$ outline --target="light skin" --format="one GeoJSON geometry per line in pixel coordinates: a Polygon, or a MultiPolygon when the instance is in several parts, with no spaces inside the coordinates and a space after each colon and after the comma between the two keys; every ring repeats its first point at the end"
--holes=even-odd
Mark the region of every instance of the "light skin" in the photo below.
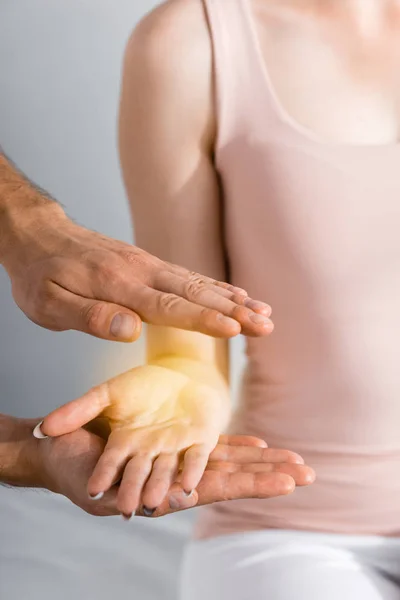
{"type": "MultiPolygon", "coordinates": [[[[37,441],[31,434],[36,421],[0,415],[0,482],[16,486],[33,487],[44,489],[63,495],[83,510],[94,516],[109,516],[121,514],[117,507],[118,485],[114,485],[103,497],[94,501],[87,495],[87,482],[104,448],[109,431],[104,422],[92,422],[88,430],[81,429],[60,438],[37,441]]],[[[143,506],[138,507],[137,515],[157,517],[197,506],[225,500],[251,497],[264,498],[291,493],[296,485],[307,485],[315,478],[312,470],[304,466],[300,457],[294,453],[269,449],[261,439],[243,436],[222,436],[212,455],[197,490],[189,497],[183,493],[179,480],[171,486],[162,505],[153,513],[145,513],[143,506]]]]}
{"type": "MultiPolygon", "coordinates": [[[[88,230],[69,219],[62,207],[45,192],[26,179],[0,151],[0,263],[9,275],[14,299],[23,312],[35,323],[50,330],[59,331],[72,329],[105,339],[122,342],[133,342],[140,336],[142,321],[160,325],[194,330],[218,337],[229,338],[242,332],[248,335],[262,336],[271,332],[273,326],[269,318],[270,309],[266,304],[252,301],[244,290],[215,280],[158,258],[142,249],[88,230]]],[[[150,443],[143,440],[144,448],[150,443]]]]}
{"type": "MultiPolygon", "coordinates": [[[[163,4],[147,17],[134,32],[126,52],[120,116],[120,149],[125,181],[132,208],[138,242],[149,251],[219,279],[227,278],[222,230],[220,185],[213,161],[217,127],[212,72],[212,54],[207,22],[200,2],[196,0],[173,0],[163,4]],[[154,212],[161,216],[157,224],[150,221],[154,212]]],[[[281,107],[295,124],[325,143],[354,144],[393,144],[399,141],[400,112],[398,79],[400,56],[397,32],[400,19],[399,1],[302,1],[253,0],[252,5],[261,49],[281,107]]],[[[120,501],[121,510],[133,510],[143,499],[151,509],[160,504],[177,456],[186,451],[191,454],[181,482],[185,490],[195,486],[204,467],[205,458],[229,416],[227,393],[227,344],[192,332],[150,327],[148,339],[149,366],[143,368],[141,381],[135,376],[121,376],[121,382],[128,378],[127,397],[141,396],[145,389],[169,386],[170,396],[167,402],[157,394],[143,413],[147,419],[143,432],[150,436],[144,457],[122,438],[107,463],[103,460],[88,484],[94,492],[102,488],[104,471],[127,473],[126,491],[132,489],[133,502],[129,504],[124,496],[120,501]],[[186,403],[185,441],[165,442],[163,427],[168,402],[182,409],[180,381],[182,375],[190,379],[192,402],[186,403]],[[161,487],[155,466],[164,456],[172,460],[161,487]],[[155,365],[166,369],[155,378],[150,376],[155,365]],[[198,422],[205,424],[200,444],[198,437],[198,422]],[[208,420],[210,396],[213,411],[212,428],[208,420]],[[134,480],[144,482],[140,490],[133,484],[134,480]]],[[[101,395],[97,389],[71,408],[64,408],[44,421],[44,431],[54,436],[66,428],[85,421],[85,414],[101,395]]],[[[127,440],[136,433],[135,416],[131,420],[114,421],[116,429],[125,432],[127,440]]],[[[108,398],[106,410],[118,408],[118,400],[108,398]]]]}
{"type": "Polygon", "coordinates": [[[384,144],[396,142],[399,136],[400,108],[399,85],[400,50],[398,31],[400,23],[400,3],[396,0],[345,0],[338,2],[331,0],[303,0],[299,2],[292,0],[253,0],[252,6],[263,56],[268,69],[272,85],[282,107],[295,123],[305,127],[312,135],[325,142],[344,144],[384,144]]]}
{"type": "MultiPolygon", "coordinates": [[[[183,65],[177,52],[162,53],[163,46],[169,46],[174,30],[165,31],[162,8],[142,23],[131,38],[126,54],[120,116],[120,142],[122,166],[136,226],[135,233],[150,252],[161,252],[168,261],[178,256],[194,269],[203,268],[211,278],[226,277],[224,256],[220,236],[219,189],[210,154],[215,133],[207,31],[202,20],[196,37],[202,41],[202,52],[190,53],[183,65]],[[191,85],[190,102],[179,90],[188,92],[193,70],[197,72],[196,85],[191,85]],[[159,216],[150,232],[148,216],[154,209],[159,216]],[[162,202],[156,199],[162,193],[162,202]]],[[[215,340],[198,333],[162,327],[148,327],[148,364],[115,378],[46,417],[41,428],[44,434],[53,436],[72,431],[98,415],[109,417],[112,431],[105,450],[88,483],[89,493],[94,496],[107,490],[115,479],[122,477],[117,503],[122,514],[133,514],[140,504],[151,510],[161,505],[171,484],[175,479],[179,462],[183,460],[180,484],[188,494],[199,485],[210,456],[230,418],[230,404],[228,384],[228,346],[221,340],[215,340]]],[[[252,335],[250,323],[255,321],[272,331],[268,308],[249,302],[243,314],[244,333],[252,335]],[[256,319],[251,309],[259,309],[256,319]]],[[[189,44],[190,31],[185,34],[184,42],[189,44]]],[[[174,27],[184,27],[185,23],[174,23],[174,27]]]]}
{"type": "Polygon", "coordinates": [[[244,306],[249,300],[244,290],[216,281],[158,258],[139,248],[86,229],[69,219],[60,205],[31,183],[0,152],[0,262],[9,275],[15,302],[31,320],[45,328],[56,331],[72,329],[113,341],[132,342],[140,336],[142,321],[200,331],[214,336],[232,337],[244,330],[256,335],[268,333],[263,325],[247,322],[244,306]]]}
{"type": "MultiPolygon", "coordinates": [[[[264,335],[269,332],[271,326],[250,321],[247,315],[270,310],[263,304],[253,306],[254,310],[245,308],[250,301],[244,290],[216,281],[162,260],[137,247],[109,238],[78,225],[68,218],[62,207],[45,192],[30,182],[0,152],[0,262],[10,277],[14,299],[18,305],[31,320],[45,328],[57,331],[73,329],[101,338],[123,342],[134,342],[140,335],[143,321],[198,330],[217,336],[228,337],[236,335],[243,330],[255,335],[264,335]]],[[[22,482],[14,476],[14,485],[24,485],[28,477],[24,473],[22,482]]],[[[10,451],[8,442],[3,440],[4,451],[10,451]]],[[[68,443],[63,446],[68,455],[68,443]]]]}
{"type": "MultiPolygon", "coordinates": [[[[166,258],[223,278],[225,259],[219,234],[220,225],[218,183],[212,163],[212,150],[215,140],[216,122],[212,96],[211,57],[207,25],[199,3],[176,1],[167,3],[148,17],[136,31],[128,47],[121,110],[121,153],[126,183],[142,245],[166,258]],[[166,216],[163,227],[148,234],[146,210],[166,216]],[[163,47],[174,48],[172,37],[178,33],[186,47],[184,68],[181,54],[159,52],[163,47]],[[186,219],[188,197],[192,219],[186,219]],[[133,200],[136,196],[147,200],[140,205],[133,200]],[[195,82],[190,75],[194,69],[198,75],[195,82]],[[204,229],[209,236],[204,246],[204,229]],[[174,153],[168,151],[174,142],[174,153]],[[161,188],[167,192],[161,196],[159,192],[161,188]],[[173,211],[174,219],[168,217],[173,211]]],[[[284,64],[278,62],[270,68],[273,82],[283,107],[294,120],[327,141],[354,144],[380,144],[398,141],[399,110],[397,80],[399,51],[395,34],[400,12],[398,2],[350,1],[340,3],[309,1],[299,2],[262,2],[255,0],[253,6],[265,60],[274,55],[283,57],[284,64]],[[277,47],[270,30],[277,22],[287,28],[277,47]],[[366,102],[365,88],[379,90],[380,101],[366,102]],[[300,93],[293,95],[289,84],[296,75],[301,81],[300,93]],[[314,58],[312,70],[308,61],[297,62],[311,53],[314,58]],[[341,91],[340,101],[331,90],[341,91]],[[322,80],[329,82],[329,86],[318,84],[322,80]],[[283,47],[285,52],[273,52],[283,47]]],[[[216,417],[212,424],[221,429],[227,418],[226,390],[222,391],[221,379],[226,373],[227,356],[225,346],[188,332],[151,328],[149,339],[149,358],[151,365],[174,372],[177,377],[164,371],[157,376],[156,387],[173,380],[178,393],[171,391],[176,405],[183,388],[178,385],[179,375],[191,379],[191,403],[187,410],[191,431],[197,428],[192,415],[200,413],[200,421],[211,431],[207,420],[208,410],[202,410],[203,395],[211,394],[216,417]]],[[[145,458],[133,463],[127,487],[135,474],[145,481],[153,465],[155,456],[177,454],[187,448],[188,440],[178,443],[172,449],[158,433],[156,442],[150,440],[145,458]]],[[[137,415],[128,414],[128,420],[113,419],[119,433],[127,432],[116,445],[120,463],[114,458],[106,468],[116,473],[131,464],[130,456],[137,451],[130,441],[137,415]]],[[[89,404],[95,405],[102,392],[97,390],[77,405],[72,419],[65,408],[59,415],[71,426],[86,419],[89,404]]],[[[208,451],[207,442],[192,440],[192,447],[203,446],[203,455],[189,466],[188,485],[198,478],[208,451]]],[[[164,419],[153,415],[164,411],[168,403],[162,399],[145,408],[155,419],[146,422],[145,429],[159,428],[164,419]]],[[[128,382],[128,394],[141,394],[147,385],[133,375],[123,376],[128,382]]],[[[54,414],[43,427],[56,436],[62,429],[54,414]]],[[[160,499],[150,476],[146,486],[153,501],[160,499]]],[[[111,396],[105,402],[107,410],[119,409],[119,391],[117,401],[111,396]]],[[[209,448],[213,446],[217,437],[214,430],[208,440],[209,448]]],[[[101,487],[102,467],[98,478],[91,481],[101,487]]],[[[134,493],[138,503],[143,489],[134,493]]],[[[119,381],[111,385],[119,390],[119,381]]]]}

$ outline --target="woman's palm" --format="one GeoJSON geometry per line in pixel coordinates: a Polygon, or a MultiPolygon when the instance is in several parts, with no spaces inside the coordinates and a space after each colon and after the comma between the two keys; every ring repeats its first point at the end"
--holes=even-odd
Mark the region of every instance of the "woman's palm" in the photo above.
{"type": "Polygon", "coordinates": [[[107,417],[110,423],[111,431],[106,447],[95,468],[88,485],[88,492],[94,496],[106,491],[117,481],[121,482],[118,502],[121,512],[131,515],[141,503],[152,509],[162,503],[180,468],[181,470],[181,486],[189,493],[196,487],[204,472],[210,455],[226,422],[229,410],[225,396],[210,386],[201,384],[174,370],[158,366],[149,365],[133,369],[106,382],[83,397],[59,409],[46,418],[46,431],[61,421],[72,430],[85,424],[96,416],[107,417]],[[97,413],[93,413],[93,405],[97,405],[97,413]]]}

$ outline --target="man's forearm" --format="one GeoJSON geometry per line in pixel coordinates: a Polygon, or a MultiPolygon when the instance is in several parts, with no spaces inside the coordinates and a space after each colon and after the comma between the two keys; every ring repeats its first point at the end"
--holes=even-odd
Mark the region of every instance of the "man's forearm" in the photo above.
{"type": "Polygon", "coordinates": [[[44,191],[30,182],[10,161],[0,150],[0,264],[14,252],[17,247],[21,245],[35,220],[45,211],[51,211],[53,216],[65,214],[62,207],[58,204],[44,191]]]}
{"type": "Polygon", "coordinates": [[[39,441],[34,438],[32,434],[33,428],[38,421],[23,419],[19,419],[6,415],[0,414],[0,484],[4,484],[21,487],[43,487],[41,470],[39,465],[37,448],[39,441]]]}

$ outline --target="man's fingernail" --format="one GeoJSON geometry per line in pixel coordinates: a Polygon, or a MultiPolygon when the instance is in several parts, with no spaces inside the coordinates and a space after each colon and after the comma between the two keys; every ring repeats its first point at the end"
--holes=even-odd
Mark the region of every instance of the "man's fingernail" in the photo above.
{"type": "Polygon", "coordinates": [[[237,324],[237,321],[233,319],[222,314],[219,314],[217,318],[219,322],[223,324],[223,325],[227,325],[232,326],[233,324],[236,328],[237,324]]]}
{"type": "Polygon", "coordinates": [[[45,439],[50,437],[42,433],[41,426],[43,423],[43,421],[40,421],[35,427],[33,431],[33,436],[38,439],[45,439]]]}
{"type": "Polygon", "coordinates": [[[99,493],[95,495],[90,495],[89,493],[89,498],[92,500],[99,500],[104,496],[104,492],[99,492],[99,493]]]}
{"type": "Polygon", "coordinates": [[[110,331],[111,335],[119,339],[129,340],[133,338],[135,333],[136,327],[136,322],[133,316],[126,314],[122,314],[118,313],[120,314],[115,315],[111,322],[110,331]]]}
{"type": "Polygon", "coordinates": [[[235,286],[231,286],[231,288],[230,288],[233,293],[243,296],[246,296],[247,298],[248,294],[247,291],[241,288],[235,286]]]}
{"type": "Polygon", "coordinates": [[[121,515],[123,519],[123,520],[128,521],[131,519],[132,515],[132,513],[128,514],[122,513],[121,515]]]}
{"type": "Polygon", "coordinates": [[[250,299],[246,299],[245,302],[245,306],[246,306],[252,310],[257,311],[262,311],[266,314],[270,315],[272,311],[270,306],[264,303],[250,299]]]}
{"type": "Polygon", "coordinates": [[[144,506],[143,507],[143,514],[147,517],[151,517],[154,513],[156,510],[156,508],[151,509],[144,506]]]}
{"type": "Polygon", "coordinates": [[[271,325],[272,327],[272,323],[271,320],[264,316],[259,314],[251,314],[250,316],[250,320],[254,323],[258,325],[271,325]]]}

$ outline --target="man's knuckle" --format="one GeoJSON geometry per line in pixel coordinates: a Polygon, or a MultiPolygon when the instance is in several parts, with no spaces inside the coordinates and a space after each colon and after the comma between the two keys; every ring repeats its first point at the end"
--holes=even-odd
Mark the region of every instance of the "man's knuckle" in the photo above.
{"type": "Polygon", "coordinates": [[[98,330],[101,322],[105,307],[103,303],[99,302],[94,304],[93,304],[88,307],[84,307],[83,312],[83,317],[86,324],[89,330],[96,331],[98,330]]]}
{"type": "Polygon", "coordinates": [[[158,304],[157,308],[162,311],[171,312],[178,306],[181,301],[179,297],[174,294],[170,293],[163,293],[158,299],[158,304]]]}
{"type": "Polygon", "coordinates": [[[191,281],[195,286],[199,287],[203,287],[208,283],[206,279],[201,275],[198,273],[193,271],[189,273],[189,281],[191,281]]]}
{"type": "Polygon", "coordinates": [[[185,293],[186,297],[190,300],[199,300],[210,286],[209,282],[205,280],[202,276],[192,271],[185,283],[184,288],[185,293]]]}
{"type": "Polygon", "coordinates": [[[124,275],[122,269],[117,267],[116,265],[104,265],[102,269],[101,276],[102,283],[104,287],[108,289],[112,289],[120,285],[124,280],[124,275]]]}
{"type": "Polygon", "coordinates": [[[208,308],[203,307],[200,311],[199,316],[199,322],[206,324],[208,326],[210,326],[214,323],[216,318],[219,313],[216,310],[208,308]]]}
{"type": "Polygon", "coordinates": [[[190,300],[190,299],[194,299],[199,297],[199,296],[203,290],[203,289],[199,283],[193,280],[189,280],[185,283],[184,288],[184,293],[186,298],[190,300]]]}
{"type": "Polygon", "coordinates": [[[141,265],[146,264],[147,260],[146,259],[147,257],[138,252],[135,248],[126,248],[128,249],[123,249],[119,252],[119,256],[127,263],[131,265],[141,265]]]}
{"type": "Polygon", "coordinates": [[[94,260],[90,262],[91,279],[103,288],[109,288],[117,284],[121,281],[121,264],[115,256],[109,256],[105,255],[102,260],[94,260]]]}
{"type": "Polygon", "coordinates": [[[33,297],[33,306],[35,314],[39,316],[45,317],[54,310],[57,299],[55,290],[48,284],[44,284],[37,290],[33,297]]]}
{"type": "Polygon", "coordinates": [[[133,270],[134,275],[145,285],[151,285],[156,277],[161,271],[164,263],[159,259],[146,252],[136,248],[130,248],[121,251],[119,256],[123,259],[124,266],[129,266],[131,270],[133,270]]]}

